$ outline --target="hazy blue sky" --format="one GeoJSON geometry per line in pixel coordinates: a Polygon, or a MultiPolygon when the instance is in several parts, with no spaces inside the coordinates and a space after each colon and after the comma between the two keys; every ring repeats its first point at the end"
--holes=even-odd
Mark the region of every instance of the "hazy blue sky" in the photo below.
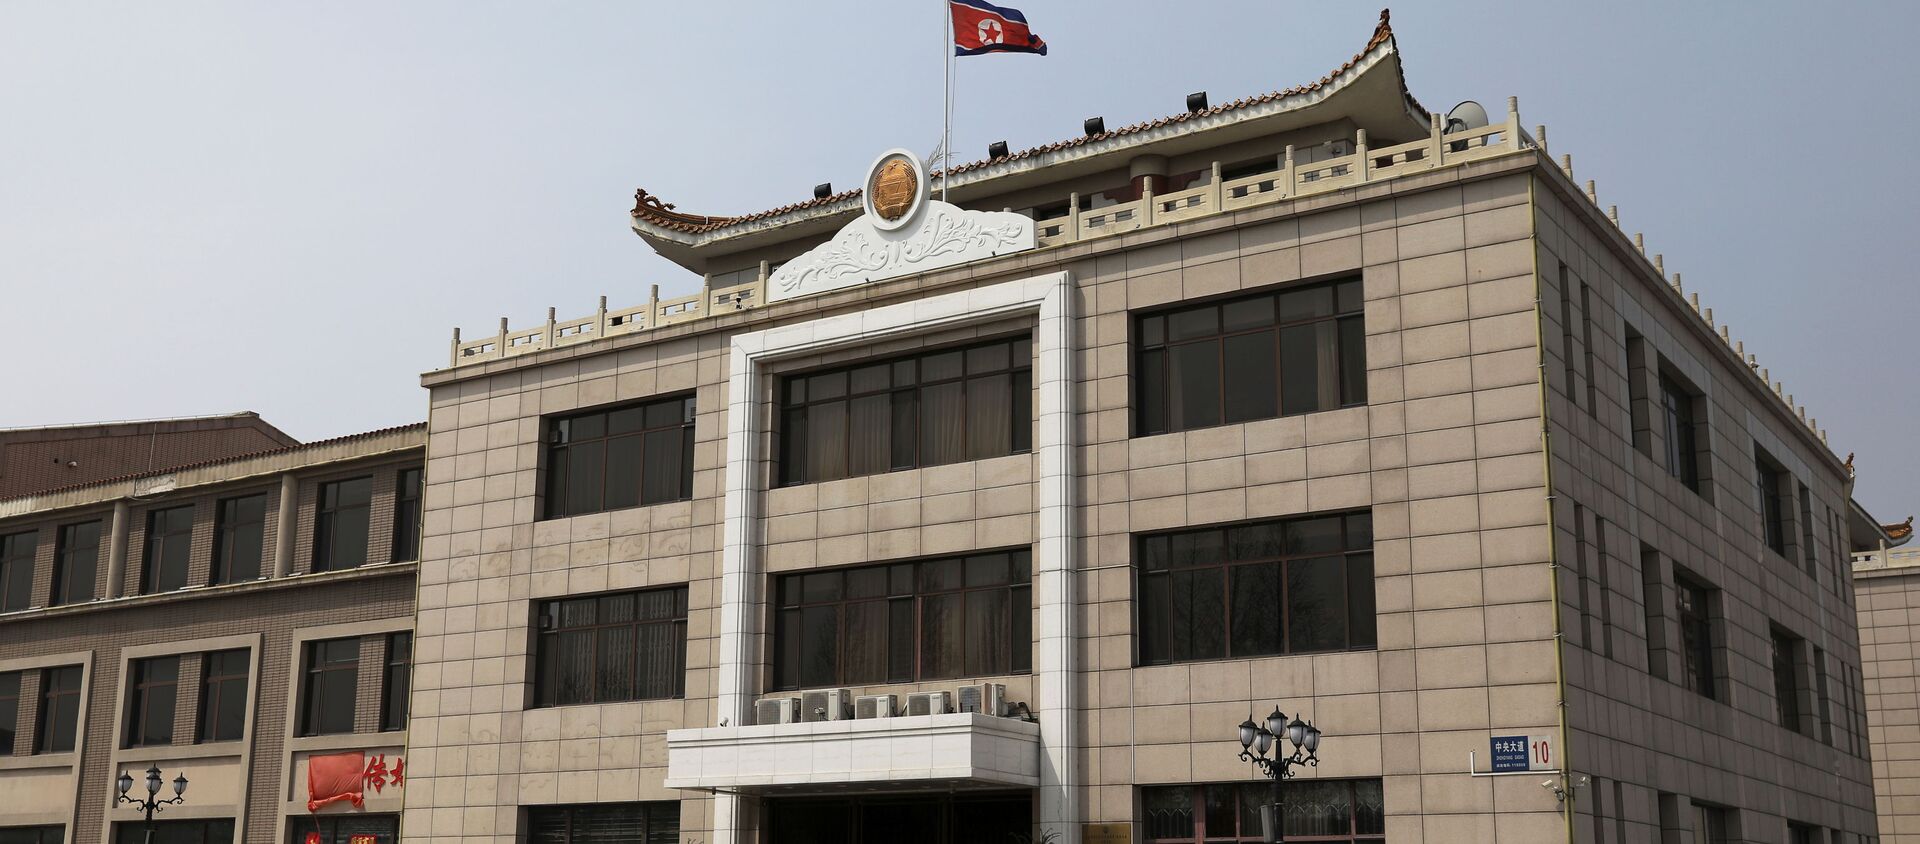
{"type": "MultiPolygon", "coordinates": [[[[641,185],[694,213],[741,213],[806,198],[817,181],[851,187],[885,147],[929,150],[939,137],[941,5],[938,0],[782,3],[100,3],[0,1],[0,426],[254,410],[304,440],[424,419],[418,373],[444,364],[451,327],[487,334],[501,314],[529,326],[554,304],[562,317],[589,313],[602,292],[618,307],[644,300],[649,282],[682,294],[698,280],[653,255],[626,224],[633,188],[641,185]]],[[[1647,240],[1830,431],[1837,452],[1860,452],[1860,499],[1887,521],[1920,508],[1909,325],[1920,147],[1909,39],[1920,23],[1916,4],[1422,3],[1393,9],[1410,88],[1429,107],[1519,95],[1525,124],[1547,123],[1552,141],[1647,240]]],[[[1179,111],[1186,92],[1207,89],[1217,101],[1314,80],[1355,53],[1372,30],[1378,7],[1336,3],[1015,0],[1053,49],[1051,57],[993,56],[960,59],[956,146],[973,159],[995,138],[1019,148],[1077,134],[1082,117],[1101,113],[1112,126],[1179,111]]]]}

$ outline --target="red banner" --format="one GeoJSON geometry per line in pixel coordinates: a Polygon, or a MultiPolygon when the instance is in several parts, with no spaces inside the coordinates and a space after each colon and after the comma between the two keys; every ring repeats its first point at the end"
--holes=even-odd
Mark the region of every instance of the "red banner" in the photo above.
{"type": "Polygon", "coordinates": [[[355,807],[363,806],[363,784],[365,779],[366,761],[364,753],[357,751],[326,755],[308,756],[308,784],[309,798],[307,805],[310,812],[316,812],[324,806],[345,800],[355,807]]]}

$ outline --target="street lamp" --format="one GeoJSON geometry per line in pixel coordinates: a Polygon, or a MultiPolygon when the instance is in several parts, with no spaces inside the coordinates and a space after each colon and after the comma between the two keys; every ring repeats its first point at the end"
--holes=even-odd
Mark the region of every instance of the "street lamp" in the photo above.
{"type": "Polygon", "coordinates": [[[1295,776],[1294,767],[1298,765],[1317,766],[1317,750],[1321,737],[1320,729],[1296,716],[1290,720],[1277,706],[1261,725],[1250,717],[1237,728],[1243,749],[1239,755],[1242,760],[1255,763],[1272,781],[1272,800],[1262,813],[1266,828],[1265,841],[1275,844],[1283,840],[1283,816],[1279,785],[1283,779],[1295,776]],[[1286,755],[1284,746],[1276,746],[1282,737],[1294,750],[1286,755]]]}
{"type": "Polygon", "coordinates": [[[153,816],[156,811],[161,811],[161,806],[183,802],[189,782],[183,774],[176,777],[172,782],[174,797],[165,799],[157,798],[162,786],[161,772],[156,765],[148,769],[145,780],[147,796],[143,799],[128,796],[134,781],[132,776],[124,771],[117,777],[118,797],[116,803],[127,803],[144,812],[144,837],[147,844],[151,844],[153,837],[153,816]]]}

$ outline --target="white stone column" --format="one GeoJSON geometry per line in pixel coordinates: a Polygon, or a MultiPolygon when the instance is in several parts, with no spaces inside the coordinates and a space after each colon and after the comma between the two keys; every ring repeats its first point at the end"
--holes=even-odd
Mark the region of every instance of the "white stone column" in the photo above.
{"type": "Polygon", "coordinates": [[[281,479],[278,506],[276,544],[274,558],[273,576],[277,578],[290,576],[293,571],[293,561],[297,524],[297,482],[292,473],[283,473],[281,479]]]}
{"type": "Polygon", "coordinates": [[[110,529],[107,580],[104,596],[109,599],[123,596],[130,528],[130,505],[125,498],[115,500],[110,529]]]}

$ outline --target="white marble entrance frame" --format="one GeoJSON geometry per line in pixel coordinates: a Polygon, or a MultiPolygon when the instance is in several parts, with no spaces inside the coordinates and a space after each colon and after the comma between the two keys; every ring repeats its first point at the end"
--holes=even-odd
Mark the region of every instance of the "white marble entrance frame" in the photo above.
{"type": "MultiPolygon", "coordinates": [[[[721,631],[717,657],[718,716],[733,725],[748,725],[760,670],[756,650],[766,609],[766,579],[761,558],[766,457],[761,451],[771,413],[763,394],[764,364],[770,361],[1030,314],[1038,316],[1035,330],[1037,415],[1033,449],[1038,458],[1034,596],[1039,618],[1034,689],[1041,733],[1037,823],[1061,844],[1079,844],[1077,778],[1073,769],[1074,649],[1072,572],[1076,569],[1074,525],[1076,458],[1073,286],[1068,272],[1057,272],[734,336],[731,349],[723,530],[721,631]]],[[[738,796],[722,792],[715,795],[714,844],[736,844],[746,837],[738,796]]]]}

